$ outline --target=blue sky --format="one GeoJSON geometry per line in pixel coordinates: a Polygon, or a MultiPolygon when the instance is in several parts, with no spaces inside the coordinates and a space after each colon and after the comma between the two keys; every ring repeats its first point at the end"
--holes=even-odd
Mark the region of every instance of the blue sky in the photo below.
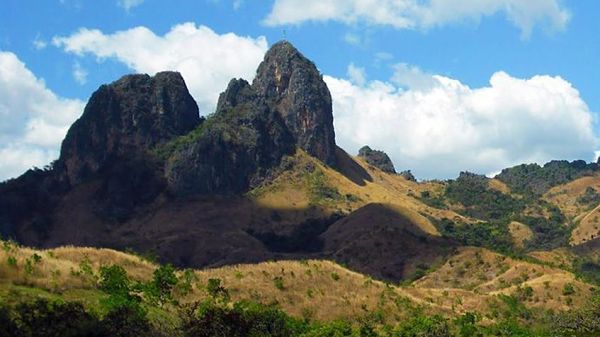
{"type": "Polygon", "coordinates": [[[318,66],[332,92],[338,144],[352,154],[364,143],[388,152],[399,169],[411,169],[420,178],[454,178],[461,169],[490,175],[502,168],[524,162],[544,162],[551,159],[594,159],[598,143],[597,113],[600,109],[599,80],[600,76],[600,25],[595,14],[600,13],[600,2],[567,0],[467,0],[461,1],[439,0],[271,0],[203,0],[170,2],[150,0],[64,0],[30,1],[4,0],[0,5],[0,113],[4,119],[0,125],[0,179],[14,177],[33,165],[42,166],[57,156],[60,141],[69,124],[80,115],[84,103],[98,86],[132,72],[181,71],[203,114],[210,113],[217,96],[231,77],[251,78],[266,48],[284,36],[318,66]]]}

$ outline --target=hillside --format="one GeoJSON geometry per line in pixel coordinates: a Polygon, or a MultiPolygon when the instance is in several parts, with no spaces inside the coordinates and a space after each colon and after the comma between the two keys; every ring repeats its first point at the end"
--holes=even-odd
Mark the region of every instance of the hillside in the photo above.
{"type": "Polygon", "coordinates": [[[598,163],[554,160],[544,165],[525,164],[507,168],[493,178],[465,171],[455,179],[418,182],[407,167],[396,168],[386,152],[365,145],[355,157],[336,145],[330,92],[315,64],[284,40],[267,51],[252,83],[234,78],[220,95],[214,112],[202,118],[181,74],[173,72],[127,75],[94,91],[80,118],[70,127],[57,160],[43,169],[32,169],[17,178],[0,183],[0,233],[6,240],[0,253],[1,320],[21,322],[32,311],[58,307],[109,330],[122,319],[141,322],[140,330],[153,326],[164,335],[204,335],[194,330],[219,321],[210,315],[234,321],[222,329],[254,329],[251,315],[265,315],[285,326],[279,335],[325,336],[312,331],[342,320],[346,335],[365,335],[418,336],[409,332],[416,326],[432,336],[467,335],[462,329],[487,335],[507,335],[503,329],[526,331],[518,336],[543,335],[559,323],[569,324],[594,311],[600,283],[600,176],[598,163]],[[41,297],[58,303],[36,302],[41,297]]]}
{"type": "MultiPolygon", "coordinates": [[[[395,325],[406,320],[417,311],[429,315],[438,314],[448,318],[457,317],[468,312],[476,313],[484,327],[504,319],[498,310],[506,307],[505,297],[513,299],[536,317],[546,310],[566,310],[585,306],[592,294],[590,285],[578,280],[569,272],[539,264],[512,259],[480,248],[464,248],[416,281],[402,285],[386,284],[328,261],[319,260],[281,261],[229,266],[220,268],[190,271],[186,270],[176,271],[177,282],[173,284],[173,304],[154,307],[151,301],[145,304],[151,323],[174,330],[177,325],[177,306],[210,300],[212,296],[209,284],[218,279],[220,289],[227,292],[227,301],[237,302],[248,300],[280,308],[292,317],[307,319],[317,322],[340,320],[358,322],[378,314],[377,325],[395,325]]],[[[13,305],[41,298],[81,302],[87,310],[101,316],[107,314],[106,300],[109,295],[99,287],[104,277],[100,269],[115,265],[123,267],[133,282],[151,282],[158,265],[136,256],[108,249],[63,247],[41,251],[23,247],[4,241],[0,257],[3,262],[0,272],[0,293],[3,299],[2,305],[13,305]]],[[[521,324],[534,321],[530,317],[521,324]]]]}

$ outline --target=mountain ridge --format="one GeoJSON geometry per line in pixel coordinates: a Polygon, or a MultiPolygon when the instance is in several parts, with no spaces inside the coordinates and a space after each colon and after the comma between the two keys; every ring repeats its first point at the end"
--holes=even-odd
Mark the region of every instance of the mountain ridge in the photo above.
{"type": "MultiPolygon", "coordinates": [[[[398,174],[386,153],[366,149],[353,158],[335,144],[331,95],[315,65],[285,40],[273,45],[258,68],[253,82],[233,78],[219,98],[215,112],[202,119],[180,73],[162,71],[154,76],[129,74],[110,84],[101,86],[92,96],[81,118],[72,126],[64,140],[59,159],[45,170],[30,170],[20,177],[0,184],[0,228],[2,235],[31,246],[48,247],[73,244],[157,252],[161,260],[181,266],[205,267],[279,259],[329,258],[381,279],[396,281],[412,278],[424,268],[447,258],[461,246],[481,246],[508,253],[513,249],[520,253],[567,246],[572,230],[579,225],[576,215],[563,211],[565,200],[552,198],[549,191],[581,178],[597,176],[598,167],[595,163],[556,161],[544,166],[524,165],[504,170],[494,179],[463,173],[456,180],[417,182],[408,170],[398,174]],[[515,237],[527,232],[528,238],[515,237]]],[[[595,200],[592,190],[580,203],[581,189],[575,195],[569,194],[567,200],[581,205],[578,212],[595,200]]],[[[584,214],[585,221],[578,232],[594,241],[597,230],[584,214]]],[[[576,244],[585,240],[577,236],[576,244]]]]}

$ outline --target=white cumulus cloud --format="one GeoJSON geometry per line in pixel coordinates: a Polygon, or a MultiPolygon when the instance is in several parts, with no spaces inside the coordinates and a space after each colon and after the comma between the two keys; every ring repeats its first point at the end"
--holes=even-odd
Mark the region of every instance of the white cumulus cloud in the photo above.
{"type": "Polygon", "coordinates": [[[484,17],[500,13],[504,14],[508,20],[521,30],[523,37],[529,36],[536,25],[540,25],[553,29],[564,29],[570,18],[570,13],[562,4],[561,0],[466,0],[459,1],[449,0],[430,0],[426,1],[418,0],[275,0],[272,9],[263,22],[268,25],[273,26],[288,24],[298,24],[308,21],[335,21],[349,24],[360,23],[391,26],[400,29],[425,29],[469,20],[476,22],[484,17]]]}
{"type": "Polygon", "coordinates": [[[198,103],[201,114],[212,113],[220,92],[224,90],[232,77],[240,77],[250,80],[254,77],[256,69],[267,49],[267,42],[265,37],[254,38],[238,36],[232,33],[218,34],[206,26],[197,26],[193,23],[184,23],[175,26],[163,36],[158,36],[146,27],[137,27],[107,35],[101,31],[83,28],[70,36],[53,38],[53,44],[77,55],[93,54],[99,59],[111,58],[120,61],[136,72],[152,74],[165,70],[173,70],[181,72],[192,94],[198,103]]]}
{"type": "Polygon", "coordinates": [[[463,170],[488,174],[513,165],[534,162],[543,163],[552,159],[579,159],[592,160],[599,141],[593,130],[594,115],[570,83],[560,77],[537,76],[527,79],[515,78],[504,72],[497,72],[491,76],[488,87],[471,88],[456,80],[438,75],[429,75],[414,67],[401,64],[396,67],[397,72],[389,82],[372,81],[360,86],[348,80],[325,76],[333,98],[337,143],[351,153],[356,153],[361,146],[368,145],[387,152],[399,170],[410,169],[420,178],[454,178],[463,170]]]}
{"type": "Polygon", "coordinates": [[[61,98],[48,89],[43,80],[37,78],[15,54],[10,52],[0,52],[0,159],[0,181],[8,178],[17,176],[33,166],[42,167],[57,158],[60,144],[72,122],[83,112],[84,104],[81,100],[61,98]]]}

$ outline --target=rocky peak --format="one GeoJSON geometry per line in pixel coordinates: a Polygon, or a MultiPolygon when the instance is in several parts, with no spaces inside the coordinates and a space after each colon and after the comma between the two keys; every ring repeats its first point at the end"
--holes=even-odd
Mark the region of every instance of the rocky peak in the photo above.
{"type": "Polygon", "coordinates": [[[390,158],[385,152],[371,149],[369,146],[363,146],[359,151],[358,156],[363,159],[369,164],[385,172],[392,173],[396,173],[394,166],[390,158]]]}
{"type": "Polygon", "coordinates": [[[216,110],[217,113],[221,113],[227,110],[232,109],[239,105],[254,101],[256,99],[256,95],[254,91],[246,80],[242,79],[232,79],[229,83],[226,90],[220,94],[217,105],[216,110]]]}
{"type": "Polygon", "coordinates": [[[269,106],[280,114],[296,140],[296,144],[313,156],[330,165],[335,165],[335,138],[333,122],[331,95],[316,66],[287,41],[280,41],[271,47],[257,71],[252,87],[257,95],[265,100],[269,106]]]}
{"type": "Polygon", "coordinates": [[[90,175],[100,170],[110,160],[122,156],[129,156],[167,141],[175,136],[182,135],[195,128],[200,121],[198,107],[191,96],[181,75],[176,72],[161,72],[152,77],[144,74],[128,75],[108,85],[103,85],[93,94],[85,108],[83,114],[70,128],[62,144],[59,161],[64,168],[68,180],[71,185],[78,183],[90,175]]]}

